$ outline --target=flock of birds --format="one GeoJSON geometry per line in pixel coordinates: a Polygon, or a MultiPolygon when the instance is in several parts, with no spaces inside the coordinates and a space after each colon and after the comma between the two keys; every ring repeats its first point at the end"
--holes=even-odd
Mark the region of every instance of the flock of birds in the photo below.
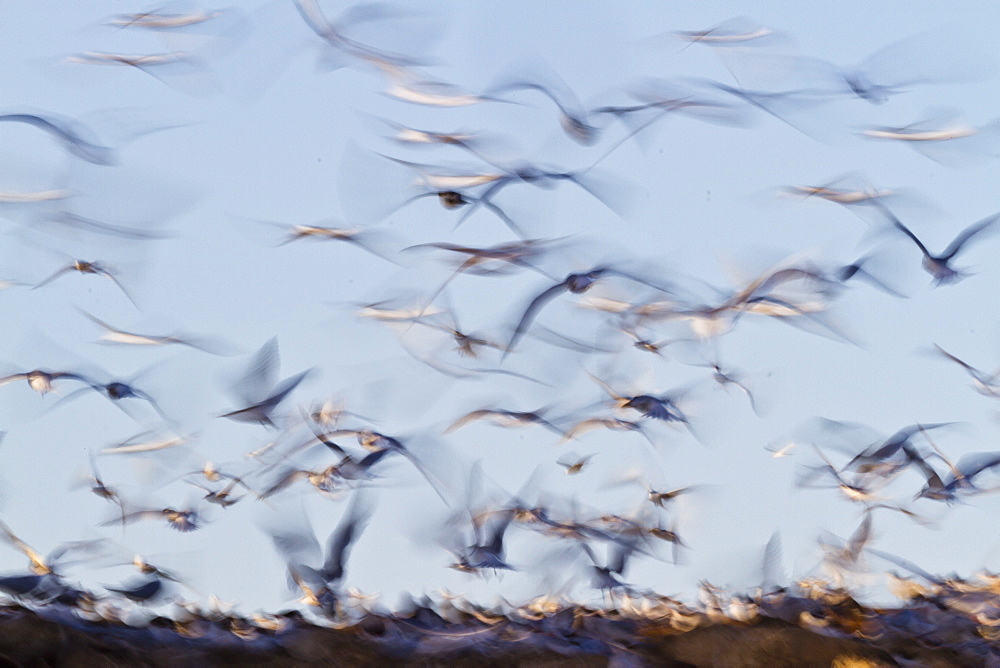
{"type": "MultiPolygon", "coordinates": [[[[430,286],[350,303],[355,317],[387,329],[422,370],[414,378],[433,377],[460,389],[461,401],[480,400],[482,386],[547,396],[547,405],[529,411],[515,396],[489,401],[420,432],[395,432],[382,426],[391,418],[354,406],[348,397],[309,397],[302,391],[321,371],[311,367],[281,378],[278,338],[271,338],[251,355],[232,384],[232,404],[209,418],[247,423],[258,439],[242,461],[216,465],[197,454],[200,425],[173,413],[164,394],[143,385],[144,372],[123,380],[91,365],[26,367],[6,359],[0,393],[25,383],[54,412],[71,399],[99,394],[140,425],[139,434],[104,448],[88,447],[87,466],[89,491],[108,504],[101,537],[62,543],[45,556],[18,536],[22,528],[0,523],[5,544],[28,558],[27,570],[0,576],[0,590],[26,605],[67,606],[84,619],[116,618],[154,604],[195,594],[182,575],[128,554],[112,536],[141,522],[158,522],[181,533],[213,531],[235,504],[257,506],[296,599],[334,619],[371,602],[349,588],[352,548],[369,537],[381,487],[416,484],[430,488],[443,525],[429,532],[445,566],[485,579],[514,570],[537,570],[556,591],[585,581],[614,608],[657,617],[668,600],[629,582],[629,565],[639,559],[678,564],[693,547],[686,542],[680,505],[705,493],[706,484],[661,485],[666,448],[702,442],[695,400],[715,384],[756,415],[769,403],[740,371],[721,362],[727,337],[750,321],[779,321],[850,346],[853,342],[828,312],[857,283],[899,300],[909,293],[884,266],[893,249],[911,244],[908,262],[919,263],[940,290],[972,277],[959,263],[964,252],[991,241],[1000,213],[959,225],[947,248],[933,252],[897,211],[905,196],[849,176],[826,184],[784,186],[784,195],[828,201],[865,220],[881,244],[845,265],[792,256],[742,283],[721,289],[584,237],[542,238],[510,205],[521,186],[575,188],[595,206],[625,215],[621,184],[602,177],[602,161],[645,140],[672,117],[744,129],[762,114],[777,119],[791,132],[807,132],[800,120],[823,104],[882,105],[913,88],[948,83],[933,73],[894,77],[878,70],[876,55],[852,70],[802,56],[781,61],[809,74],[809,83],[755,90],[749,64],[770,64],[779,32],[742,18],[702,30],[676,32],[662,38],[681,47],[714,51],[734,75],[731,83],[693,77],[643,82],[628,89],[633,101],[590,108],[543,62],[516,69],[477,94],[426,77],[417,58],[363,43],[350,35],[359,24],[393,25],[392,7],[362,3],[334,19],[314,0],[294,0],[300,25],[327,66],[377,73],[389,97],[426,108],[530,106],[558,137],[591,154],[588,168],[565,170],[503,159],[508,147],[487,132],[439,132],[387,121],[399,151],[460,155],[479,166],[452,168],[447,160],[420,162],[348,146],[342,168],[412,180],[408,190],[375,197],[382,219],[401,219],[423,200],[436,200],[456,229],[471,219],[506,238],[491,246],[398,237],[384,225],[346,226],[239,221],[248,230],[282,230],[274,245],[329,241],[332,253],[370,253],[373,271],[402,267],[397,284],[421,285],[406,272],[448,264],[448,273],[430,286]],[[502,489],[483,462],[464,462],[455,443],[472,430],[502,448],[509,429],[526,429],[559,445],[588,441],[591,454],[538,452],[539,471],[558,465],[569,476],[595,475],[597,450],[642,446],[648,466],[619,475],[611,486],[634,491],[631,510],[602,511],[543,486],[544,473],[527,477],[518,491],[502,489]],[[154,504],[98,470],[123,457],[153,467],[162,487],[183,483],[199,491],[185,503],[154,504]],[[138,575],[99,593],[69,580],[71,565],[101,566],[131,561],[138,575]],[[318,494],[343,511],[323,547],[300,499],[318,494]],[[668,354],[691,381],[669,389],[647,381],[624,381],[625,369],[668,365],[668,354]],[[479,311],[510,303],[517,312],[507,326],[484,334],[459,325],[479,311]],[[536,564],[509,549],[513,536],[545,547],[536,564]],[[561,390],[582,379],[587,400],[561,390]],[[479,286],[468,312],[456,301],[479,286]]],[[[888,576],[896,591],[959,606],[983,628],[1000,626],[995,575],[980,586],[934,576],[912,562],[870,546],[876,518],[892,512],[931,526],[927,503],[966,504],[1000,489],[1000,450],[951,456],[936,440],[946,423],[911,424],[886,437],[863,425],[816,417],[771,450],[777,459],[794,453],[804,459],[799,485],[837,490],[856,506],[861,520],[849,539],[821,538],[823,581],[802,580],[798,599],[780,581],[781,540],[777,533],[760,552],[762,579],[758,595],[729,598],[705,583],[700,613],[672,606],[672,620],[714,611],[729,620],[818,598],[809,587],[837,596],[869,576],[864,556],[874,554],[906,572],[888,576]],[[897,490],[918,479],[907,502],[897,490]]],[[[0,193],[5,218],[56,223],[55,229],[100,245],[168,243],[158,233],[76,215],[67,189],[0,193]]],[[[57,143],[71,161],[119,170],[116,146],[105,146],[85,124],[49,112],[20,110],[0,114],[0,125],[26,127],[57,143]]],[[[233,357],[238,348],[219,337],[127,330],[78,303],[66,303],[65,316],[93,325],[102,342],[121,347],[186,349],[207,360],[233,357]]],[[[218,40],[238,34],[251,19],[238,10],[177,12],[161,9],[110,18],[113,30],[153,32],[165,38],[201,30],[218,40]]],[[[860,133],[872,139],[909,145],[931,156],[938,145],[987,146],[997,128],[927,122],[898,127],[869,127],[860,133]]],[[[146,304],[130,290],[133,278],[100,257],[72,258],[40,278],[9,276],[8,291],[50,290],[71,280],[106,280],[137,309],[146,304]]],[[[198,54],[183,52],[132,54],[86,51],[67,58],[72,67],[111,65],[138,70],[170,86],[203,65],[198,54]]],[[[1000,372],[982,369],[938,345],[934,354],[971,379],[977,393],[1000,400],[1000,372]]],[[[31,428],[11,422],[8,431],[31,428]]]]}

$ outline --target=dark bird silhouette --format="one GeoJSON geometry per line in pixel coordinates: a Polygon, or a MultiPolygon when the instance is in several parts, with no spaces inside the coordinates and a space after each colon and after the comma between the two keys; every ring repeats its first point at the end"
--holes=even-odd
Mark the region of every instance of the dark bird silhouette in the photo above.
{"type": "Polygon", "coordinates": [[[299,384],[312,370],[306,370],[275,385],[275,380],[279,363],[277,338],[272,338],[262,346],[254,356],[248,369],[234,390],[247,406],[219,416],[243,422],[254,422],[273,427],[272,415],[279,405],[299,384]]]}
{"type": "Polygon", "coordinates": [[[581,542],[580,546],[592,562],[591,567],[591,576],[592,586],[609,594],[617,590],[630,591],[631,587],[620,580],[618,576],[623,576],[629,559],[636,549],[636,538],[628,541],[612,543],[609,548],[609,557],[603,566],[599,565],[597,557],[590,546],[585,542],[581,542]]]}
{"type": "MultiPolygon", "coordinates": [[[[356,437],[360,445],[372,453],[396,453],[407,459],[423,476],[446,505],[449,503],[443,492],[447,487],[437,475],[399,439],[368,429],[338,429],[323,435],[321,442],[334,451],[344,453],[343,448],[326,443],[327,439],[345,435],[352,435],[356,437]]],[[[381,457],[368,461],[367,467],[375,464],[381,457]]],[[[335,465],[333,471],[337,470],[335,465]]]]}
{"type": "Polygon", "coordinates": [[[150,602],[158,596],[163,589],[163,581],[158,577],[153,577],[144,581],[128,586],[120,587],[115,587],[105,586],[107,590],[121,595],[134,602],[142,604],[150,602]]]}
{"type": "Polygon", "coordinates": [[[477,462],[473,467],[466,482],[466,503],[464,508],[457,511],[448,522],[443,540],[457,559],[450,567],[462,572],[478,574],[485,570],[515,570],[505,559],[504,536],[516,514],[515,510],[509,507],[489,507],[478,512],[474,511],[472,498],[483,491],[485,483],[481,465],[477,462]],[[465,530],[467,518],[471,523],[473,536],[471,542],[465,530]]]}
{"type": "Polygon", "coordinates": [[[965,245],[975,237],[989,230],[1000,217],[1000,213],[991,215],[964,229],[948,246],[940,255],[933,255],[914,233],[897,218],[893,213],[883,206],[882,209],[896,228],[902,232],[914,242],[923,255],[922,266],[933,277],[935,285],[941,285],[955,283],[969,276],[969,273],[950,266],[951,261],[960,253],[965,245]]]}
{"type": "MultiPolygon", "coordinates": [[[[164,413],[156,400],[148,393],[132,385],[133,378],[127,382],[115,381],[104,383],[91,380],[89,384],[91,389],[106,397],[126,414],[136,419],[122,401],[128,399],[137,399],[148,403],[159,416],[167,423],[173,425],[171,418],[164,413]]],[[[88,388],[82,388],[63,397],[58,403],[66,402],[86,392],[88,388]]]]}
{"type": "Polygon", "coordinates": [[[599,384],[618,408],[635,410],[644,417],[669,422],[681,422],[690,429],[690,424],[688,419],[678,406],[677,402],[690,391],[689,387],[658,395],[644,394],[628,396],[620,394],[606,383],[591,375],[592,379],[599,384]]]}
{"type": "Polygon", "coordinates": [[[1000,491],[1000,487],[982,489],[975,484],[974,478],[983,472],[1000,466],[1000,452],[988,452],[970,453],[962,456],[956,465],[938,447],[924,429],[920,430],[935,451],[937,457],[947,465],[949,472],[947,481],[943,480],[936,470],[922,459],[916,463],[926,479],[926,485],[916,494],[915,499],[926,498],[932,500],[944,501],[950,504],[956,501],[961,493],[972,494],[995,493],[1000,491]]]}
{"type": "Polygon", "coordinates": [[[878,289],[890,295],[900,298],[906,298],[906,295],[902,294],[885,283],[863,268],[865,263],[872,259],[873,255],[869,254],[858,259],[851,264],[840,267],[834,273],[835,278],[842,283],[846,284],[849,281],[856,278],[864,280],[878,289]]]}
{"type": "Polygon", "coordinates": [[[327,607],[336,597],[335,590],[342,583],[346,570],[346,564],[353,545],[364,530],[374,510],[371,497],[362,490],[356,490],[353,494],[349,505],[337,526],[329,537],[325,557],[306,516],[299,522],[283,522],[281,527],[271,531],[271,538],[276,548],[288,565],[289,577],[305,594],[304,601],[313,605],[327,607]]]}
{"type": "Polygon", "coordinates": [[[329,536],[325,559],[320,567],[314,569],[305,564],[300,567],[302,572],[317,576],[328,587],[337,587],[343,579],[346,571],[346,563],[353,545],[364,530],[374,510],[371,497],[362,490],[358,490],[353,493],[351,501],[337,526],[329,536]]]}

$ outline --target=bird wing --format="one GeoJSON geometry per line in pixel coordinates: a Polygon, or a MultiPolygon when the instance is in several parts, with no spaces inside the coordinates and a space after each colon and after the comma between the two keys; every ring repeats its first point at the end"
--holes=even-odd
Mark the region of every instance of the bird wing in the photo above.
{"type": "Polygon", "coordinates": [[[320,559],[321,548],[308,517],[302,510],[296,513],[292,513],[280,518],[280,523],[277,528],[269,531],[274,547],[287,562],[292,563],[315,563],[320,559]]]}
{"type": "Polygon", "coordinates": [[[44,280],[33,287],[32,289],[36,289],[41,287],[55,280],[59,277],[66,273],[74,270],[72,266],[68,266],[60,269],[50,276],[44,280]]]}
{"type": "MultiPolygon", "coordinates": [[[[489,210],[504,222],[513,233],[522,239],[526,238],[526,234],[500,207],[488,200],[480,198],[476,202],[489,210]]],[[[466,213],[472,213],[470,211],[466,213]]]]}
{"type": "Polygon", "coordinates": [[[115,284],[119,289],[133,305],[139,308],[134,299],[118,278],[113,274],[106,270],[101,270],[99,274],[106,277],[115,283],[115,284]]]}
{"type": "Polygon", "coordinates": [[[611,275],[618,276],[625,279],[642,284],[662,292],[670,292],[670,290],[639,277],[633,274],[619,270],[605,267],[594,270],[604,275],[611,275]]]}
{"type": "Polygon", "coordinates": [[[109,526],[117,524],[125,524],[134,521],[146,519],[158,519],[163,517],[163,510],[141,510],[124,514],[120,517],[102,523],[102,526],[109,526]]]}
{"type": "Polygon", "coordinates": [[[311,473],[308,471],[295,469],[287,472],[279,479],[262,493],[260,497],[264,499],[286,488],[296,481],[308,476],[311,473]]]}
{"type": "Polygon", "coordinates": [[[531,324],[540,309],[545,306],[548,302],[567,289],[567,281],[563,281],[547,289],[538,295],[531,301],[521,317],[507,346],[507,350],[503,352],[502,358],[504,360],[531,324]]]}
{"type": "Polygon", "coordinates": [[[246,405],[255,404],[264,400],[268,392],[276,382],[276,377],[280,363],[277,338],[275,337],[267,341],[255,354],[245,372],[238,383],[236,391],[246,405]]]}
{"type": "Polygon", "coordinates": [[[62,142],[66,149],[75,155],[91,163],[108,166],[115,162],[114,152],[111,148],[95,145],[85,140],[70,128],[69,122],[59,124],[53,119],[31,114],[6,114],[0,116],[0,121],[20,122],[28,124],[48,133],[62,142]]]}
{"type": "Polygon", "coordinates": [[[926,247],[916,236],[911,230],[898,220],[895,220],[894,224],[896,228],[900,230],[910,238],[918,247],[923,254],[927,257],[932,257],[926,247]]]}
{"type": "Polygon", "coordinates": [[[564,443],[577,437],[583,434],[606,425],[606,419],[600,418],[593,418],[583,420],[569,428],[564,434],[559,443],[564,443]]]}
{"type": "Polygon", "coordinates": [[[392,453],[393,451],[389,449],[383,449],[367,454],[357,465],[360,469],[366,472],[383,458],[392,453]]]}
{"type": "Polygon", "coordinates": [[[342,457],[347,457],[348,453],[339,445],[325,438],[324,435],[317,433],[316,439],[330,450],[338,454],[342,457]]]}
{"type": "Polygon", "coordinates": [[[892,562],[931,583],[938,584],[942,583],[941,579],[934,576],[912,562],[874,548],[868,548],[868,552],[874,555],[892,562]]]}
{"type": "Polygon", "coordinates": [[[965,478],[971,478],[986,470],[1000,465],[1000,452],[986,452],[982,453],[974,453],[962,456],[959,461],[957,466],[965,478]]]}
{"type": "Polygon", "coordinates": [[[612,388],[612,387],[600,379],[588,373],[591,379],[599,385],[608,394],[610,398],[617,401],[626,399],[612,388]]]}
{"type": "Polygon", "coordinates": [[[484,547],[495,556],[499,556],[503,549],[503,541],[504,535],[514,515],[514,510],[506,509],[494,514],[500,517],[490,528],[489,533],[489,539],[483,547],[484,547]]]}
{"type": "Polygon", "coordinates": [[[938,345],[934,344],[935,348],[943,355],[947,358],[958,364],[971,374],[975,375],[980,373],[979,371],[967,363],[946,351],[938,345]]]}
{"type": "Polygon", "coordinates": [[[627,542],[617,542],[613,545],[608,563],[608,571],[620,575],[624,575],[624,571],[628,560],[635,549],[635,538],[627,542]]]}
{"type": "Polygon", "coordinates": [[[29,374],[23,373],[17,373],[5,377],[0,379],[0,386],[26,379],[29,374]]]}
{"type": "Polygon", "coordinates": [[[113,333],[128,334],[117,329],[106,322],[81,309],[77,309],[80,313],[99,326],[104,329],[109,333],[113,333]]]}
{"type": "Polygon", "coordinates": [[[489,409],[481,409],[472,411],[461,417],[445,429],[444,433],[450,433],[460,428],[473,421],[485,418],[496,413],[496,411],[489,409]]]}
{"type": "Polygon", "coordinates": [[[848,541],[845,550],[849,555],[852,561],[856,561],[861,556],[861,552],[865,547],[871,536],[871,513],[866,513],[864,518],[858,528],[853,532],[848,541]]]}
{"type": "Polygon", "coordinates": [[[962,246],[975,236],[991,227],[1000,217],[1000,213],[988,217],[970,226],[961,232],[942,253],[941,260],[946,261],[951,259],[960,252],[962,246]]]}
{"type": "MultiPolygon", "coordinates": [[[[459,218],[454,227],[456,228],[466,221],[480,206],[485,206],[491,209],[495,213],[499,212],[501,219],[510,226],[514,224],[502,211],[491,202],[490,198],[497,193],[501,189],[515,180],[515,176],[505,175],[490,180],[490,185],[485,189],[481,195],[471,201],[471,206],[468,207],[459,218]]],[[[516,227],[510,227],[516,233],[523,237],[520,232],[516,227]]]]}
{"type": "Polygon", "coordinates": [[[7,540],[21,551],[38,567],[48,570],[48,568],[43,557],[30,546],[13,533],[11,529],[4,523],[0,520],[0,528],[7,540]]]}
{"type": "Polygon", "coordinates": [[[767,542],[764,551],[762,567],[762,586],[765,594],[782,585],[785,580],[781,575],[782,549],[780,533],[776,531],[767,542]]]}
{"type": "Polygon", "coordinates": [[[826,469],[820,468],[820,471],[825,470],[829,470],[837,479],[841,484],[847,484],[837,469],[821,450],[819,447],[813,444],[813,448],[826,464],[826,469]]]}
{"type": "Polygon", "coordinates": [[[372,513],[370,498],[360,490],[355,492],[351,502],[343,518],[330,536],[327,556],[321,574],[327,583],[332,583],[343,578],[344,572],[344,566],[352,543],[364,529],[372,513]]]}
{"type": "Polygon", "coordinates": [[[162,582],[158,577],[131,589],[108,587],[104,587],[108,590],[122,595],[130,599],[138,601],[144,601],[150,599],[158,593],[162,586],[162,582]]]}
{"type": "Polygon", "coordinates": [[[276,407],[293,390],[313,369],[308,369],[292,377],[283,381],[277,386],[272,394],[260,403],[271,408],[276,407]]]}

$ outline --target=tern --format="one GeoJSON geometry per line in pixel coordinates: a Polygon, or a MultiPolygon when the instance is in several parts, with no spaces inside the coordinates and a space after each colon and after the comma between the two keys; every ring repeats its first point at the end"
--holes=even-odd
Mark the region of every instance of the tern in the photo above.
{"type": "Polygon", "coordinates": [[[73,552],[94,552],[100,547],[103,541],[98,540],[67,542],[60,545],[44,557],[32,547],[18,537],[4,522],[0,521],[0,531],[3,535],[3,539],[22,552],[28,557],[31,563],[30,569],[33,574],[37,576],[56,575],[56,570],[67,555],[73,552]]]}
{"type": "Polygon", "coordinates": [[[574,294],[581,294],[587,292],[600,279],[610,277],[619,277],[648,286],[663,292],[667,290],[627,272],[622,271],[606,266],[599,266],[585,272],[571,273],[564,280],[548,288],[533,298],[526,308],[517,324],[503,356],[504,360],[529,327],[538,313],[546,304],[557,296],[567,291],[574,294]]]}
{"type": "Polygon", "coordinates": [[[933,255],[916,235],[886,208],[882,207],[894,226],[913,241],[923,255],[922,266],[933,277],[935,285],[943,285],[955,283],[969,276],[968,272],[954,268],[949,264],[962,250],[965,245],[975,237],[989,230],[1000,218],[1000,213],[994,214],[977,222],[963,230],[948,246],[940,255],[933,255]]]}
{"type": "Polygon", "coordinates": [[[133,13],[118,15],[111,20],[110,25],[123,28],[130,27],[154,30],[167,30],[194,26],[217,18],[223,14],[219,11],[209,12],[199,11],[186,14],[166,14],[153,12],[133,13]]]}
{"type": "Polygon", "coordinates": [[[444,433],[449,433],[458,429],[473,421],[480,420],[487,420],[499,426],[511,428],[516,427],[525,427],[535,425],[543,426],[563,437],[564,432],[540,415],[544,411],[523,412],[498,409],[481,409],[470,412],[459,418],[446,429],[444,433]]]}
{"type": "Polygon", "coordinates": [[[235,391],[248,406],[224,414],[219,416],[242,422],[254,422],[271,427],[275,426],[271,416],[279,405],[301,382],[312,370],[306,370],[275,385],[275,378],[279,363],[277,338],[272,338],[262,346],[254,356],[248,369],[237,385],[235,391]]]}
{"type": "Polygon", "coordinates": [[[144,334],[126,331],[115,327],[85,311],[80,310],[82,314],[104,330],[99,340],[103,343],[142,346],[182,345],[211,354],[223,354],[218,346],[206,339],[177,334],[161,335],[144,334]]]}
{"type": "Polygon", "coordinates": [[[195,510],[190,508],[182,510],[167,507],[162,509],[145,509],[127,513],[121,518],[116,518],[105,522],[100,526],[108,526],[122,524],[128,524],[136,521],[152,519],[161,519],[166,521],[169,526],[177,531],[187,533],[195,530],[200,527],[198,514],[195,510]]]}
{"type": "Polygon", "coordinates": [[[679,39],[692,43],[700,43],[715,47],[722,47],[743,46],[761,41],[777,34],[772,29],[756,24],[752,20],[745,17],[740,17],[725,21],[707,29],[688,31],[677,31],[672,34],[679,39]]]}
{"type": "Polygon", "coordinates": [[[75,380],[90,385],[93,381],[79,374],[71,372],[51,372],[40,369],[36,369],[31,371],[12,374],[0,379],[0,386],[19,381],[20,380],[26,380],[30,388],[42,395],[55,391],[53,386],[53,382],[59,380],[75,380]]]}
{"type": "Polygon", "coordinates": [[[132,304],[138,308],[138,305],[116,276],[108,269],[97,262],[93,261],[75,260],[70,264],[60,269],[44,280],[33,287],[32,289],[36,289],[48,284],[65,274],[69,272],[75,271],[81,274],[88,274],[100,276],[107,278],[112,281],[132,304]]]}
{"type": "Polygon", "coordinates": [[[949,353],[938,345],[934,344],[937,351],[942,355],[962,367],[972,379],[976,391],[985,396],[996,398],[1000,398],[1000,369],[992,374],[987,374],[949,353]]]}
{"type": "MultiPolygon", "coordinates": [[[[558,109],[560,126],[568,137],[579,144],[586,146],[592,145],[597,140],[599,129],[586,120],[587,114],[579,100],[566,83],[557,74],[546,67],[544,71],[533,72],[527,77],[520,75],[517,79],[496,84],[488,89],[489,95],[499,95],[522,90],[535,91],[547,97],[558,109]]],[[[537,71],[540,61],[533,59],[530,68],[537,71]]]]}

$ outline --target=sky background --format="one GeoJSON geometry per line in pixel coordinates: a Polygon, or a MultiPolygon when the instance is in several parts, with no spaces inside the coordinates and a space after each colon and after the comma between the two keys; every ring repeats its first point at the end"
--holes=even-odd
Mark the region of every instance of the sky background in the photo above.
{"type": "MultiPolygon", "coordinates": [[[[25,124],[0,123],[0,192],[71,191],[72,198],[40,204],[0,204],[0,279],[16,283],[0,293],[0,371],[5,375],[41,367],[136,381],[193,440],[188,446],[150,456],[100,456],[99,473],[133,505],[193,503],[200,492],[177,478],[211,461],[242,475],[257,465],[245,456],[280,433],[217,417],[242,406],[230,390],[256,350],[273,336],[280,342],[280,379],[314,368],[281,409],[294,421],[299,407],[333,398],[405,442],[444,478],[453,507],[461,508],[468,471],[479,461],[487,481],[480,500],[505,499],[528,481],[551,499],[577,499],[583,514],[630,511],[644,502],[642,486],[610,484],[638,469],[657,487],[703,486],[662,516],[688,544],[680,564],[637,557],[623,579],[643,588],[692,600],[702,579],[741,590],[758,586],[764,544],[780,531],[784,579],[815,573],[825,530],[844,539],[857,527],[862,513],[835,489],[798,489],[796,477],[819,459],[805,446],[778,460],[767,449],[798,439],[813,416],[865,424],[885,436],[911,423],[957,422],[934,439],[951,456],[997,449],[997,401],[975,394],[960,367],[930,353],[934,343],[989,373],[1000,366],[1000,295],[996,237],[969,246],[955,263],[974,274],[956,285],[933,287],[911,242],[832,202],[782,195],[789,185],[820,185],[849,174],[852,183],[902,191],[890,206],[934,252],[943,249],[959,231],[999,210],[997,4],[841,3],[835,12],[802,3],[634,3],[617,12],[600,2],[388,3],[386,16],[348,29],[352,39],[421,60],[420,72],[472,93],[543,70],[557,73],[586,107],[635,103],[629,93],[655,78],[690,87],[692,78],[767,88],[777,80],[806,89],[819,80],[806,57],[862,69],[889,82],[929,77],[879,106],[843,95],[784,115],[795,127],[716,91],[709,97],[738,107],[737,123],[728,125],[680,115],[665,118],[608,153],[626,134],[621,123],[604,118],[596,145],[578,146],[560,131],[556,107],[537,91],[503,94],[508,101],[449,108],[414,105],[385,95],[386,81],[373,67],[341,57],[341,68],[289,2],[245,3],[199,29],[167,34],[107,25],[121,12],[216,9],[191,2],[164,6],[95,1],[82,5],[5,3],[0,11],[0,113],[36,113],[78,121],[100,145],[116,147],[116,165],[94,165],[71,155],[48,135],[25,124]],[[831,303],[827,318],[842,336],[822,336],[769,318],[747,317],[717,342],[723,365],[739,370],[760,405],[756,416],[743,396],[714,386],[709,370],[681,363],[698,359],[698,346],[683,343],[660,359],[636,349],[568,294],[545,307],[535,324],[612,347],[616,353],[582,355],[526,335],[502,368],[543,380],[548,386],[494,373],[458,381],[419,363],[402,344],[466,367],[445,336],[417,327],[405,332],[356,316],[360,304],[429,295],[453,270],[444,253],[400,249],[431,241],[486,246],[515,239],[498,218],[479,210],[461,224],[431,196],[393,210],[416,193],[412,171],[377,155],[478,173],[485,165],[451,146],[401,146],[387,121],[430,131],[484,133],[486,152],[499,160],[562,170],[592,169],[616,211],[570,183],[509,185],[495,200],[533,238],[574,236],[541,263],[556,278],[606,262],[687,287],[707,302],[793,255],[832,269],[879,248],[871,270],[908,297],[902,300],[858,282],[831,303]],[[683,405],[699,438],[666,425],[653,426],[654,449],[633,433],[593,432],[566,446],[544,428],[508,430],[480,421],[446,435],[445,428],[468,411],[489,406],[564,416],[607,399],[586,372],[639,394],[693,386],[683,405]],[[984,131],[966,140],[920,152],[910,145],[861,137],[862,130],[949,116],[984,131]],[[98,344],[101,331],[80,310],[135,333],[196,333],[220,342],[221,356],[182,347],[141,348],[98,344]],[[753,54],[686,44],[675,31],[702,30],[736,18],[777,34],[753,54]],[[279,247],[284,229],[260,222],[364,227],[395,264],[347,243],[305,240],[279,247]],[[65,62],[86,51],[158,53],[182,50],[196,55],[196,64],[159,71],[65,62]],[[109,280],[73,273],[31,290],[74,257],[113,266],[135,305],[109,280]],[[163,236],[139,241],[51,222],[62,211],[163,236]],[[584,472],[569,478],[555,462],[568,451],[595,455],[584,472]],[[792,62],[810,74],[778,76],[792,62]]],[[[159,521],[101,528],[116,510],[74,482],[89,473],[89,456],[157,424],[140,403],[134,419],[91,391],[61,404],[57,394],[41,397],[21,382],[0,387],[0,518],[42,554],[64,541],[103,537],[174,571],[200,593],[238,602],[242,609],[278,609],[292,599],[266,528],[306,515],[323,543],[346,507],[301,483],[268,501],[207,508],[204,528],[181,535],[159,521]]],[[[516,601],[554,590],[576,573],[575,596],[592,597],[582,557],[559,562],[559,543],[520,528],[508,532],[507,558],[519,570],[486,581],[446,568],[453,558],[439,542],[451,510],[401,458],[382,471],[375,515],[351,555],[345,584],[395,600],[445,589],[490,603],[499,594],[516,601]]],[[[895,513],[876,512],[872,545],[939,573],[1000,569],[995,495],[951,507],[923,500],[911,508],[936,520],[927,528],[895,513]]],[[[529,300],[553,283],[530,271],[499,277],[460,276],[445,293],[463,328],[505,342],[529,300]]],[[[70,577],[92,586],[118,583],[132,573],[102,563],[74,567],[70,577]]],[[[924,481],[910,471],[885,492],[906,504],[924,481]]],[[[17,550],[0,545],[0,572],[20,572],[26,560],[17,550]]],[[[604,294],[635,295],[627,282],[611,280],[604,294]]],[[[296,463],[327,466],[326,456],[315,448],[296,463]]],[[[691,336],[683,322],[661,328],[662,337],[691,336]]],[[[308,434],[300,429],[279,447],[289,448],[308,434]]],[[[490,351],[474,365],[499,368],[490,351]]],[[[347,5],[323,4],[331,20],[347,5]]],[[[274,475],[247,478],[265,487],[274,475]]],[[[827,449],[837,464],[850,456],[827,449]]]]}

